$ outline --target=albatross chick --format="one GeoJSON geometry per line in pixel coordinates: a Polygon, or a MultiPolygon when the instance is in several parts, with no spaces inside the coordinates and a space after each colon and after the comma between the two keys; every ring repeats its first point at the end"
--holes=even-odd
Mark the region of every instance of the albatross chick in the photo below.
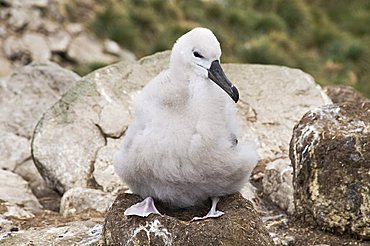
{"type": "Polygon", "coordinates": [[[219,197],[238,192],[248,181],[249,176],[257,161],[256,147],[252,144],[242,144],[238,142],[238,123],[235,113],[236,109],[235,104],[239,98],[238,90],[225,75],[220,65],[221,48],[217,39],[211,31],[205,28],[195,28],[178,39],[173,47],[170,59],[169,69],[163,71],[150,81],[136,99],[134,105],[135,119],[128,129],[122,145],[113,158],[115,171],[134,193],[140,195],[145,201],[134,205],[125,211],[125,215],[147,216],[152,213],[160,214],[154,204],[155,199],[166,203],[175,208],[191,207],[201,203],[208,199],[212,199],[212,206],[207,216],[194,218],[195,220],[221,216],[223,212],[215,210],[219,197]]]}

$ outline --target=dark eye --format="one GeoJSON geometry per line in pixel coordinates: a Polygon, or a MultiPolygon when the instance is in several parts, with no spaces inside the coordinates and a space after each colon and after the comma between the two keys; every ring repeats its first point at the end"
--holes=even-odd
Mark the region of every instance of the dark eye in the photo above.
{"type": "Polygon", "coordinates": [[[200,58],[204,58],[204,56],[202,56],[199,52],[195,51],[194,50],[193,54],[195,57],[200,58]]]}

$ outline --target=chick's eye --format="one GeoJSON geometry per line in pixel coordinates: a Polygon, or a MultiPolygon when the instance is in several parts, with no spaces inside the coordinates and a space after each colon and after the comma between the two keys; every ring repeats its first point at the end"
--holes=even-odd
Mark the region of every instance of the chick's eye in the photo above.
{"type": "Polygon", "coordinates": [[[199,52],[195,51],[194,50],[193,54],[195,57],[200,58],[204,58],[204,56],[202,56],[199,52]]]}

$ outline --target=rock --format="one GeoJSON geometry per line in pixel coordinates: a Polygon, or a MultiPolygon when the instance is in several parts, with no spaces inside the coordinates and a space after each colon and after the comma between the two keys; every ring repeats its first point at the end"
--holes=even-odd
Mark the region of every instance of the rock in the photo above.
{"type": "Polygon", "coordinates": [[[49,0],[28,0],[27,3],[30,6],[40,8],[46,8],[48,6],[49,0]]]}
{"type": "Polygon", "coordinates": [[[68,104],[62,105],[60,103],[59,107],[53,107],[53,113],[45,114],[36,128],[32,145],[32,152],[36,166],[46,181],[48,185],[55,188],[61,194],[74,187],[96,187],[96,183],[92,176],[97,150],[105,145],[105,140],[98,127],[94,125],[92,119],[87,117],[93,113],[87,110],[80,117],[86,116],[86,122],[71,123],[76,116],[71,115],[65,118],[60,119],[52,118],[53,114],[59,114],[63,117],[64,111],[70,111],[68,104]],[[48,123],[44,125],[43,121],[48,123]]]}
{"type": "Polygon", "coordinates": [[[0,25],[0,36],[1,38],[5,38],[7,34],[7,31],[5,27],[6,26],[0,25]]]}
{"type": "MultiPolygon", "coordinates": [[[[116,150],[117,143],[121,143],[126,129],[132,119],[131,105],[132,99],[148,81],[168,66],[169,52],[163,52],[143,59],[130,65],[126,62],[120,63],[95,71],[82,80],[70,91],[50,110],[46,113],[35,132],[33,148],[39,149],[33,155],[40,170],[44,169],[42,175],[62,193],[73,187],[81,187],[90,188],[99,187],[105,191],[111,191],[119,189],[115,182],[104,181],[105,174],[117,181],[117,176],[112,175],[111,156],[116,150]],[[68,151],[68,156],[59,155],[68,151]],[[78,139],[78,145],[72,142],[78,139]]],[[[263,163],[267,164],[280,158],[281,165],[274,175],[289,167],[288,149],[292,128],[302,115],[310,109],[331,102],[309,75],[299,70],[276,66],[224,64],[226,75],[239,87],[241,98],[238,104],[239,114],[242,120],[243,132],[242,142],[250,138],[257,142],[261,159],[260,164],[264,167],[263,163]]],[[[285,208],[290,208],[293,200],[291,192],[292,184],[286,172],[284,177],[280,177],[281,183],[275,183],[271,195],[275,197],[276,202],[285,208]]],[[[250,194],[250,189],[245,189],[244,195],[250,194]]]]}
{"type": "Polygon", "coordinates": [[[29,23],[27,10],[23,8],[12,8],[10,11],[10,16],[8,20],[8,23],[11,28],[15,31],[17,31],[23,28],[29,23]]]}
{"type": "Polygon", "coordinates": [[[86,210],[93,209],[101,213],[105,213],[112,204],[115,197],[108,193],[98,190],[94,189],[90,189],[77,187],[78,188],[73,188],[68,190],[63,196],[61,201],[61,205],[60,212],[64,216],[73,216],[86,210]]]}
{"type": "Polygon", "coordinates": [[[10,220],[6,219],[2,216],[0,216],[0,241],[1,243],[3,239],[6,238],[8,230],[10,232],[14,226],[13,222],[10,220]]]}
{"type": "Polygon", "coordinates": [[[132,52],[126,49],[123,49],[119,56],[121,61],[124,61],[132,63],[136,61],[137,61],[136,55],[132,52]]]}
{"type": "Polygon", "coordinates": [[[79,77],[74,73],[62,68],[57,64],[50,62],[35,63],[36,62],[20,69],[10,76],[0,80],[0,116],[0,130],[7,132],[13,132],[15,135],[24,137],[28,139],[30,138],[37,122],[41,117],[44,111],[54,104],[67,89],[72,86],[79,77]]]}
{"type": "Polygon", "coordinates": [[[82,33],[72,40],[68,49],[67,56],[71,59],[81,64],[86,63],[112,63],[118,60],[116,57],[103,53],[103,45],[98,42],[96,38],[90,35],[82,33]]]}
{"type": "Polygon", "coordinates": [[[22,64],[28,64],[31,60],[31,54],[21,39],[13,36],[11,36],[6,39],[5,40],[3,46],[4,52],[6,56],[9,60],[15,61],[15,60],[20,62],[22,64]]]}
{"type": "Polygon", "coordinates": [[[82,32],[83,31],[83,27],[81,23],[69,23],[66,25],[66,29],[68,33],[69,32],[72,35],[76,35],[82,32]]]}
{"type": "Polygon", "coordinates": [[[28,25],[33,22],[36,23],[40,23],[40,19],[41,13],[38,9],[28,8],[24,6],[20,6],[12,8],[10,8],[9,17],[9,18],[7,22],[11,29],[15,31],[19,31],[24,28],[28,25]]]}
{"type": "Polygon", "coordinates": [[[60,30],[57,32],[52,34],[47,37],[48,45],[51,51],[53,52],[64,53],[67,51],[68,45],[69,45],[71,41],[71,37],[67,32],[60,30]]]}
{"type": "Polygon", "coordinates": [[[22,177],[26,181],[27,181],[33,194],[37,197],[38,201],[40,202],[44,209],[47,209],[52,211],[59,212],[60,208],[60,204],[61,196],[54,190],[48,186],[38,171],[32,160],[29,160],[19,164],[15,167],[14,172],[22,177]]]}
{"type": "Polygon", "coordinates": [[[146,78],[156,75],[165,64],[164,55],[160,54],[151,59],[144,59],[138,64],[119,63],[97,71],[85,77],[71,90],[66,93],[61,100],[45,113],[35,130],[32,147],[33,158],[43,177],[62,194],[73,187],[93,188],[100,187],[106,191],[117,189],[116,184],[109,181],[99,183],[94,179],[107,175],[117,180],[116,175],[109,175],[113,169],[107,172],[107,160],[111,166],[112,153],[116,150],[117,141],[121,142],[122,138],[116,141],[110,141],[123,135],[129,123],[132,119],[130,107],[133,95],[146,83],[146,78]],[[98,166],[102,167],[102,170],[98,170],[98,166]]]}
{"type": "MultiPolygon", "coordinates": [[[[3,57],[2,56],[0,51],[0,65],[1,63],[0,70],[0,78],[3,77],[10,75],[13,72],[11,64],[8,60],[3,57]]],[[[1,42],[0,44],[1,46],[1,42]]]]}
{"type": "Polygon", "coordinates": [[[102,147],[97,153],[96,161],[95,162],[93,175],[96,182],[101,188],[102,186],[103,191],[115,194],[120,190],[128,190],[128,187],[124,186],[122,182],[114,170],[112,163],[112,158],[116,150],[121,143],[121,139],[115,139],[107,138],[107,142],[106,146],[102,147]]]}
{"type": "Polygon", "coordinates": [[[293,213],[293,197],[292,192],[293,186],[291,182],[290,172],[285,170],[291,170],[290,162],[288,158],[289,149],[288,148],[291,137],[292,130],[294,126],[305,112],[309,110],[322,105],[331,103],[331,101],[322,90],[315,82],[311,76],[297,69],[278,66],[257,65],[225,64],[223,66],[227,75],[238,87],[240,94],[240,99],[237,105],[239,115],[243,121],[242,128],[243,137],[242,142],[252,137],[257,144],[260,158],[259,162],[253,173],[253,177],[257,179],[263,179],[262,184],[262,189],[269,198],[273,201],[281,208],[293,213]],[[265,173],[265,166],[269,166],[268,170],[265,173]]]}
{"type": "Polygon", "coordinates": [[[304,221],[313,225],[317,225],[321,228],[339,233],[350,233],[364,239],[370,239],[370,171],[370,102],[365,102],[361,104],[351,104],[329,105],[315,109],[305,114],[299,123],[295,126],[290,147],[290,158],[292,162],[294,171],[293,180],[294,184],[295,204],[297,216],[304,221]]]}
{"type": "MultiPolygon", "coordinates": [[[[3,49],[0,49],[0,65],[1,63],[0,70],[0,78],[3,77],[4,77],[12,73],[12,64],[6,58],[6,57],[5,53],[3,49]]],[[[2,28],[4,27],[0,26],[0,47],[3,47],[3,39],[5,39],[6,31],[2,28]]],[[[9,44],[6,45],[9,47],[9,44]]]]}
{"type": "Polygon", "coordinates": [[[20,245],[48,245],[52,242],[53,245],[98,245],[101,238],[102,225],[92,221],[76,221],[72,222],[63,224],[57,226],[51,225],[40,227],[34,227],[24,231],[23,230],[10,232],[4,235],[3,240],[0,236],[0,241],[1,245],[5,246],[20,245]]]}
{"type": "Polygon", "coordinates": [[[106,39],[103,44],[104,44],[104,52],[117,56],[119,56],[122,51],[121,46],[120,48],[119,44],[112,40],[106,39]]]}
{"type": "Polygon", "coordinates": [[[35,215],[31,212],[16,204],[6,202],[4,204],[7,210],[3,215],[8,218],[26,219],[30,219],[35,217],[35,215]]]}
{"type": "Polygon", "coordinates": [[[29,0],[25,1],[21,0],[1,0],[0,3],[7,5],[5,6],[10,6],[17,7],[21,6],[29,8],[32,7],[44,8],[47,7],[49,0],[29,0]]]}
{"type": "Polygon", "coordinates": [[[329,85],[324,87],[325,92],[331,99],[335,104],[342,103],[356,103],[365,101],[370,99],[365,98],[361,93],[357,91],[353,88],[349,86],[341,85],[329,85]]]}
{"type": "Polygon", "coordinates": [[[22,40],[27,49],[30,53],[33,61],[45,61],[50,59],[51,57],[51,53],[48,46],[45,38],[43,35],[36,33],[27,33],[23,36],[22,40]]]}
{"type": "Polygon", "coordinates": [[[264,227],[258,215],[249,201],[244,199],[240,194],[236,194],[221,198],[217,209],[226,212],[222,217],[215,219],[210,219],[202,221],[190,222],[191,218],[195,216],[201,216],[207,213],[208,207],[196,208],[192,210],[183,210],[171,211],[162,204],[158,204],[158,209],[164,216],[155,215],[151,215],[146,218],[136,217],[137,216],[127,217],[123,215],[126,208],[142,200],[139,196],[131,194],[120,193],[106,215],[103,231],[103,241],[105,245],[117,245],[124,241],[128,245],[245,245],[254,246],[273,245],[268,233],[264,227]]]}
{"type": "MultiPolygon", "coordinates": [[[[64,30],[60,29],[60,24],[59,24],[56,22],[50,20],[44,19],[43,19],[41,24],[40,29],[39,31],[48,35],[47,38],[51,37],[49,36],[54,36],[64,32],[64,30]]],[[[52,41],[56,41],[58,43],[61,41],[56,39],[52,41]]],[[[50,49],[52,48],[49,45],[50,49]]],[[[68,32],[67,35],[69,36],[68,32]]],[[[61,37],[62,39],[64,38],[62,37],[61,37]]]]}
{"type": "Polygon", "coordinates": [[[5,169],[11,171],[15,169],[16,165],[23,162],[30,157],[30,147],[29,140],[23,137],[18,136],[11,132],[6,132],[0,131],[0,169],[5,169]]]}
{"type": "Polygon", "coordinates": [[[111,40],[107,39],[104,42],[104,52],[120,57],[120,59],[129,62],[134,62],[136,61],[136,57],[135,54],[127,50],[123,50],[117,43],[111,40]]]}
{"type": "Polygon", "coordinates": [[[278,159],[269,163],[266,167],[265,174],[262,182],[263,184],[263,193],[267,195],[274,203],[279,205],[279,207],[290,214],[294,214],[294,203],[292,199],[294,191],[292,185],[292,174],[293,170],[291,166],[287,166],[286,163],[290,163],[288,159],[278,159]]]}
{"type": "Polygon", "coordinates": [[[28,185],[28,183],[19,176],[9,171],[0,170],[0,202],[6,205],[8,209],[8,213],[10,213],[14,210],[18,209],[18,207],[23,209],[29,212],[37,212],[42,208],[36,197],[32,193],[28,185]]]}

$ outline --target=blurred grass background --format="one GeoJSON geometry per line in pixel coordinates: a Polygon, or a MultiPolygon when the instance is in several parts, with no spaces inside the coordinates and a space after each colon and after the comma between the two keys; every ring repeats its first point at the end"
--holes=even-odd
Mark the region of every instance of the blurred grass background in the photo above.
{"type": "MultiPolygon", "coordinates": [[[[275,64],[298,68],[314,76],[315,80],[322,85],[335,84],[351,85],[370,98],[370,0],[264,0],[189,0],[113,0],[101,1],[97,0],[97,6],[94,17],[88,23],[89,28],[100,37],[112,39],[140,57],[171,48],[175,40],[185,32],[197,26],[209,27],[215,33],[221,44],[223,52],[222,62],[243,63],[275,64]]],[[[73,5],[68,12],[73,16],[73,5]]]]}

